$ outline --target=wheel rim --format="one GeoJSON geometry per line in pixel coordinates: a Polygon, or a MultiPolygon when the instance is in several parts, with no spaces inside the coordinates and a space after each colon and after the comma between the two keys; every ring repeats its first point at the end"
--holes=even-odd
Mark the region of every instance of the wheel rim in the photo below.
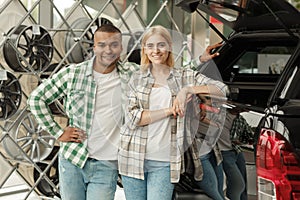
{"type": "MultiPolygon", "coordinates": [[[[28,111],[23,111],[23,113],[15,119],[11,130],[9,132],[10,137],[11,137],[33,162],[39,162],[45,159],[51,152],[54,146],[55,138],[47,132],[42,130],[40,126],[37,123],[33,115],[28,111]]],[[[5,150],[9,156],[16,160],[29,161],[20,149],[7,137],[3,142],[3,146],[5,150]]],[[[6,131],[12,124],[12,122],[7,122],[5,125],[6,131]]]]}
{"type": "MultiPolygon", "coordinates": [[[[6,42],[4,45],[3,52],[5,60],[9,66],[11,68],[16,71],[23,72],[30,72],[31,70],[27,64],[28,62],[31,66],[34,72],[43,72],[44,68],[48,66],[53,56],[53,45],[51,37],[47,31],[47,30],[40,26],[34,25],[36,26],[30,26],[20,25],[12,35],[10,39],[18,51],[17,53],[10,43],[6,42]],[[27,63],[26,63],[19,54],[19,53],[26,59],[27,63]],[[37,29],[40,34],[34,34],[37,29]]],[[[15,28],[13,28],[7,33],[9,33],[15,28]]]]}
{"type": "MultiPolygon", "coordinates": [[[[133,51],[131,53],[128,58],[128,61],[136,63],[136,64],[140,64],[140,59],[141,59],[140,55],[141,49],[140,45],[137,45],[133,51]]],[[[136,41],[135,40],[133,37],[131,37],[128,42],[127,50],[127,54],[129,53],[134,46],[136,41]]],[[[144,32],[138,31],[134,33],[135,38],[138,39],[140,38],[143,33],[144,32]]]]}
{"type": "Polygon", "coordinates": [[[21,86],[18,80],[12,73],[8,72],[7,73],[7,80],[0,80],[0,118],[1,120],[5,120],[13,116],[17,111],[19,107],[21,102],[22,94],[21,86]]]}
{"type": "MultiPolygon", "coordinates": [[[[70,63],[79,63],[89,58],[93,55],[93,32],[91,28],[84,34],[84,35],[81,41],[81,46],[78,41],[74,41],[82,35],[82,32],[74,32],[74,34],[71,33],[73,32],[67,32],[65,40],[65,52],[68,52],[71,47],[76,43],[76,44],[72,51],[67,58],[70,63]]],[[[91,19],[87,18],[80,18],[72,23],[71,28],[74,29],[81,29],[85,30],[91,22],[91,19]]]]}
{"type": "MultiPolygon", "coordinates": [[[[40,181],[37,185],[37,189],[43,194],[49,197],[57,196],[60,197],[60,195],[49,183],[43,176],[40,181]]],[[[59,177],[58,162],[58,158],[56,158],[56,159],[53,163],[53,164],[50,168],[46,173],[46,176],[52,181],[55,186],[58,186],[59,184],[59,177]]],[[[47,160],[52,160],[55,154],[58,152],[59,148],[59,147],[56,146],[51,153],[46,159],[47,160]]],[[[33,174],[34,182],[36,182],[40,177],[40,173],[34,168],[33,174]]],[[[36,163],[41,170],[44,171],[48,165],[49,164],[43,163],[36,163]]]]}

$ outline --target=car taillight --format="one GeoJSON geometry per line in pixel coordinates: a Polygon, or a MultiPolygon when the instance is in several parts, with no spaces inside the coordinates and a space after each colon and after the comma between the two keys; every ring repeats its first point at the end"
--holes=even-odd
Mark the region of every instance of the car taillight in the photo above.
{"type": "Polygon", "coordinates": [[[284,137],[280,134],[273,130],[267,129],[262,129],[261,132],[257,147],[256,163],[258,179],[257,178],[258,190],[258,198],[265,200],[276,200],[299,199],[300,195],[300,166],[299,159],[293,151],[292,147],[284,137]]]}

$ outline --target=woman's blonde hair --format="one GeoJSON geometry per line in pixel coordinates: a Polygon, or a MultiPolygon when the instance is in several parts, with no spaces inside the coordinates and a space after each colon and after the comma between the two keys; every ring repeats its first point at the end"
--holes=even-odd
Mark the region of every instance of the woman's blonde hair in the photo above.
{"type": "Polygon", "coordinates": [[[174,62],[172,50],[172,39],[170,33],[167,29],[160,25],[156,25],[151,27],[147,30],[145,32],[143,35],[143,37],[141,43],[141,65],[142,69],[146,70],[150,66],[151,62],[145,53],[145,48],[146,42],[149,38],[155,34],[158,34],[164,38],[165,38],[169,46],[169,53],[166,63],[169,67],[174,67],[174,62]]]}

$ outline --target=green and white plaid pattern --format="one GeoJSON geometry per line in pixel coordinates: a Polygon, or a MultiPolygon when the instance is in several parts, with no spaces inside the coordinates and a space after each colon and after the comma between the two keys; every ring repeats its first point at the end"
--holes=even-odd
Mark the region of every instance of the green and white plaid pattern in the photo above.
{"type": "Polygon", "coordinates": [[[248,144],[252,142],[253,142],[253,134],[254,134],[250,126],[242,115],[238,114],[234,120],[230,131],[230,137],[233,142],[232,143],[233,148],[238,152],[240,152],[242,151],[241,147],[237,144],[234,142],[238,141],[239,145],[240,143],[244,144],[248,144]]]}
{"type": "Polygon", "coordinates": [[[253,140],[253,132],[250,125],[247,122],[243,116],[239,114],[236,117],[233,121],[232,128],[231,126],[230,134],[231,140],[238,140],[240,143],[247,144],[251,141],[253,140]]]}
{"type": "MultiPolygon", "coordinates": [[[[64,98],[64,109],[69,121],[69,126],[78,127],[85,131],[86,131],[87,137],[91,134],[92,121],[94,112],[96,91],[96,85],[92,76],[93,70],[93,63],[94,57],[92,59],[79,64],[73,65],[63,69],[58,72],[38,86],[30,95],[27,102],[30,110],[34,115],[37,121],[41,126],[45,130],[58,139],[63,132],[62,128],[54,119],[48,106],[51,103],[55,100],[60,98],[64,98]]],[[[63,157],[71,162],[76,166],[83,167],[88,157],[87,143],[61,142],[60,145],[60,153],[63,157]]],[[[139,65],[132,63],[119,64],[118,65],[118,70],[121,80],[121,85],[122,89],[126,89],[129,76],[135,71],[139,69],[139,65]]],[[[122,97],[123,101],[125,98],[123,95],[122,97]]]]}
{"type": "MultiPolygon", "coordinates": [[[[147,140],[148,126],[138,126],[142,113],[144,109],[149,109],[149,97],[154,81],[154,79],[149,70],[147,71],[139,71],[133,74],[129,82],[128,103],[125,112],[125,124],[121,129],[121,139],[118,156],[119,168],[120,174],[140,179],[144,179],[144,162],[147,140]]],[[[183,161],[184,152],[188,149],[184,145],[186,138],[189,138],[184,130],[184,118],[177,117],[177,120],[173,119],[171,127],[171,153],[170,157],[171,175],[171,182],[175,183],[179,181],[180,175],[184,170],[183,161]]],[[[207,85],[209,84],[214,85],[220,89],[225,94],[226,86],[221,82],[213,80],[197,72],[187,69],[173,69],[170,74],[167,80],[173,99],[175,98],[180,89],[186,86],[199,85],[207,85]]],[[[193,158],[197,159],[199,155],[197,152],[194,152],[193,158]]],[[[187,141],[192,144],[191,140],[187,141]]]]}

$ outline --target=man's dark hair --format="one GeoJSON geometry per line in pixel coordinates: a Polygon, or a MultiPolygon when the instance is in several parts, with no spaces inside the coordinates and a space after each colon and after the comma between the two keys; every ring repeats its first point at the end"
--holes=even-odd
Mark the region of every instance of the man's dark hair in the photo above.
{"type": "Polygon", "coordinates": [[[101,32],[114,33],[118,33],[122,34],[121,33],[120,29],[116,27],[112,24],[102,24],[101,26],[97,28],[95,32],[101,32]]]}

